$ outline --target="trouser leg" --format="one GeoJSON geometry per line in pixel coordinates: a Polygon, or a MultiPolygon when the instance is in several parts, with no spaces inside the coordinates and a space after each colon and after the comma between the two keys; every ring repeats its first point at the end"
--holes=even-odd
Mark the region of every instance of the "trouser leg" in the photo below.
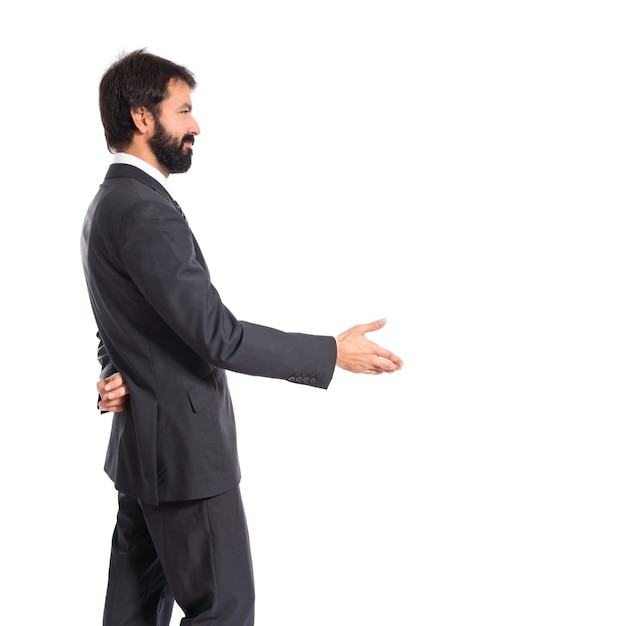
{"type": "Polygon", "coordinates": [[[103,622],[104,626],[169,626],[174,601],[143,516],[140,504],[136,499],[121,493],[118,495],[119,507],[116,526],[113,535],[109,571],[109,578],[106,596],[103,622]]]}
{"type": "Polygon", "coordinates": [[[142,503],[141,507],[162,567],[174,597],[186,616],[181,620],[181,626],[254,626],[254,584],[247,526],[239,487],[224,494],[201,500],[165,503],[155,506],[142,503]]]}

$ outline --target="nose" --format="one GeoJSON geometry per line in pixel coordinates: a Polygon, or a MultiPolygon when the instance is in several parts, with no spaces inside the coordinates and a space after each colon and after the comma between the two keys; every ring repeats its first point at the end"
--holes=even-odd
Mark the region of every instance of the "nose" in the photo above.
{"type": "Polygon", "coordinates": [[[196,135],[200,134],[200,128],[196,121],[195,122],[195,118],[191,117],[191,123],[189,129],[189,134],[196,135]]]}

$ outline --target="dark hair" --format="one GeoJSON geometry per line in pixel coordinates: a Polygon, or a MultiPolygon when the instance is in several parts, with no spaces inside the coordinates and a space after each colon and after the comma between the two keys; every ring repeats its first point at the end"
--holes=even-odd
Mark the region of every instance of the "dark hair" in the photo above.
{"type": "Polygon", "coordinates": [[[101,79],[99,89],[99,99],[100,113],[108,149],[111,153],[125,149],[131,142],[136,128],[130,112],[144,106],[155,116],[160,113],[160,106],[167,93],[168,85],[172,79],[184,81],[192,91],[196,85],[195,77],[187,68],[147,52],[142,48],[127,54],[123,54],[106,70],[101,79]]]}

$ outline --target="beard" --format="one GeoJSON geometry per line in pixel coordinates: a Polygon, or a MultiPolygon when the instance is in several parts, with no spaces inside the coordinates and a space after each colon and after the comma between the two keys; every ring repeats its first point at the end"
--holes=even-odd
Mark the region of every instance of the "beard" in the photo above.
{"type": "Polygon", "coordinates": [[[169,133],[167,131],[158,118],[156,118],[156,131],[154,135],[150,140],[150,146],[159,163],[171,174],[187,172],[191,166],[193,151],[189,148],[185,148],[184,144],[188,142],[194,144],[194,135],[185,135],[180,139],[169,133]]]}

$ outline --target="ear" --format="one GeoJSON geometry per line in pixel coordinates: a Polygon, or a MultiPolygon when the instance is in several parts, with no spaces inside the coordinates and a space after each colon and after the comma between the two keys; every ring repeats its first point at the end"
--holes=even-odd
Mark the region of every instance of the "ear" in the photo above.
{"type": "Polygon", "coordinates": [[[141,134],[149,133],[152,128],[154,123],[154,116],[147,108],[142,106],[135,109],[131,109],[130,113],[138,132],[141,134]]]}

